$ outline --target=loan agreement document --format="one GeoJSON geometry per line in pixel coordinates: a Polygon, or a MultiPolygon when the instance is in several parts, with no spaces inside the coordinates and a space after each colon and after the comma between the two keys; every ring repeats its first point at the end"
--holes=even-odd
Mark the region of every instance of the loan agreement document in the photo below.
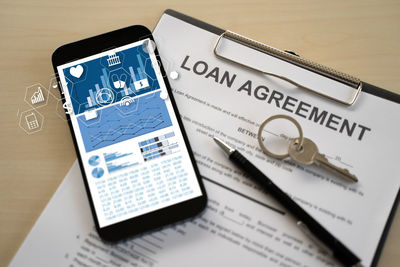
{"type": "MultiPolygon", "coordinates": [[[[217,58],[212,52],[219,36],[169,15],[164,14],[154,32],[156,42],[167,68],[167,72],[176,70],[181,76],[170,82],[202,175],[207,179],[212,180],[272,207],[284,210],[249,180],[227,158],[210,137],[217,136],[240,151],[323,225],[360,257],[365,265],[370,265],[398,191],[400,179],[398,161],[400,126],[398,117],[400,106],[394,102],[362,92],[354,106],[348,107],[309,93],[290,84],[217,58]],[[286,114],[296,119],[302,127],[305,136],[313,140],[333,164],[348,169],[360,179],[356,184],[349,183],[316,166],[300,166],[289,160],[276,160],[263,154],[258,145],[257,136],[259,126],[266,118],[278,114],[286,114]]],[[[268,68],[269,56],[233,42],[223,41],[220,47],[222,53],[254,63],[260,68],[274,72],[268,68]]],[[[294,239],[307,242],[301,234],[293,229],[295,221],[291,221],[287,216],[282,216],[282,222],[275,221],[273,226],[282,231],[291,230],[295,231],[294,239]]],[[[302,258],[296,258],[313,266],[318,265],[302,258]]],[[[281,66],[274,65],[283,69],[289,64],[281,60],[281,66]]],[[[320,82],[317,77],[311,77],[316,85],[320,82]]],[[[288,68],[292,73],[297,71],[292,66],[288,68]]],[[[322,77],[320,87],[325,86],[322,77]]],[[[251,210],[251,214],[257,214],[257,210],[251,210]]],[[[312,258],[317,261],[318,256],[314,254],[312,258]]],[[[275,247],[269,243],[265,246],[275,247]]]]}
{"type": "MultiPolygon", "coordinates": [[[[327,101],[281,82],[216,59],[211,50],[219,36],[168,15],[163,15],[153,34],[164,64],[168,73],[174,70],[179,73],[179,78],[170,82],[209,197],[207,208],[201,215],[178,224],[113,245],[103,243],[95,232],[87,199],[78,165],[76,162],[33,228],[13,260],[10,266],[259,266],[341,266],[338,262],[324,253],[296,227],[296,220],[281,206],[252,182],[244,173],[233,165],[213,141],[211,136],[217,136],[241,151],[259,168],[346,245],[361,257],[364,265],[370,265],[393,203],[399,188],[399,171],[397,167],[399,144],[398,104],[362,92],[355,106],[350,108],[327,101]],[[290,160],[275,160],[264,155],[258,147],[256,134],[260,123],[266,118],[276,114],[287,114],[299,121],[306,136],[314,140],[331,161],[357,175],[360,181],[356,184],[349,184],[317,167],[297,165],[290,160]]],[[[247,49],[231,47],[229,53],[246,53],[247,49]]],[[[249,55],[259,60],[264,60],[260,55],[249,55]]]]}

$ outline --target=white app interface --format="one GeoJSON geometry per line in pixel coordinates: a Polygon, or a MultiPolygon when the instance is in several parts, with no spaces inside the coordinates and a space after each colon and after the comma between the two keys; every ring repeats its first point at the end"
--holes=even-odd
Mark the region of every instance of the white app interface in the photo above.
{"type": "Polygon", "coordinates": [[[199,185],[163,80],[150,40],[146,39],[66,64],[57,67],[66,101],[64,106],[69,114],[80,152],[100,227],[104,227],[190,199],[200,196],[201,190],[199,185]]]}

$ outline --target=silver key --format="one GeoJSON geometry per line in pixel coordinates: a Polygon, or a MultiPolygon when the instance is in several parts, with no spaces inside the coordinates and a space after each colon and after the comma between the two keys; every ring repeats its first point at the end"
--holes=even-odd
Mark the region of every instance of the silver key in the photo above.
{"type": "Polygon", "coordinates": [[[346,169],[340,168],[336,166],[329,162],[324,154],[319,153],[318,149],[315,143],[311,140],[307,138],[304,138],[302,148],[298,151],[298,140],[296,139],[292,140],[289,145],[288,153],[292,160],[300,164],[307,165],[316,164],[317,166],[321,166],[328,170],[345,179],[352,182],[357,182],[358,180],[356,176],[352,174],[346,169]]]}

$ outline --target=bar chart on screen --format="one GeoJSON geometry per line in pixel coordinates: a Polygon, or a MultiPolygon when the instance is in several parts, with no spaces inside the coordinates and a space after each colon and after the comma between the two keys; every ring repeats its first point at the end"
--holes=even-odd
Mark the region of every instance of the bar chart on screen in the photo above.
{"type": "Polygon", "coordinates": [[[83,112],[121,101],[125,96],[134,97],[159,89],[160,87],[149,55],[145,53],[138,53],[138,47],[133,47],[123,51],[103,56],[80,65],[84,70],[85,75],[78,79],[76,76],[71,75],[69,68],[64,69],[64,74],[67,79],[72,81],[68,89],[75,114],[79,114],[83,112]]]}
{"type": "Polygon", "coordinates": [[[111,173],[128,168],[135,166],[139,164],[136,160],[133,153],[131,152],[124,153],[118,152],[113,152],[109,153],[103,153],[104,157],[109,174],[110,173],[111,173]]]}
{"type": "Polygon", "coordinates": [[[171,132],[166,134],[160,135],[138,143],[141,151],[144,161],[147,161],[178,152],[178,146],[177,142],[173,140],[175,133],[171,132]]]}

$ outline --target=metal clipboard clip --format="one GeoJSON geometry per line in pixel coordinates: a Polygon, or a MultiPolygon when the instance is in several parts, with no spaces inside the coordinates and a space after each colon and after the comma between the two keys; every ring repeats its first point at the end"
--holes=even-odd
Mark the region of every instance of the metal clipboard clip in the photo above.
{"type": "Polygon", "coordinates": [[[279,78],[296,86],[318,95],[348,106],[353,105],[359,96],[362,89],[362,83],[360,79],[347,74],[322,65],[301,57],[291,52],[280,50],[254,40],[248,38],[230,31],[226,31],[220,35],[214,47],[214,53],[217,57],[262,73],[268,75],[279,78]],[[317,90],[296,81],[295,80],[284,75],[272,72],[268,72],[256,67],[238,61],[230,57],[224,56],[217,50],[221,49],[223,39],[230,40],[261,52],[273,57],[280,59],[295,65],[304,69],[318,74],[343,84],[352,88],[351,93],[343,99],[328,94],[317,90]]]}

